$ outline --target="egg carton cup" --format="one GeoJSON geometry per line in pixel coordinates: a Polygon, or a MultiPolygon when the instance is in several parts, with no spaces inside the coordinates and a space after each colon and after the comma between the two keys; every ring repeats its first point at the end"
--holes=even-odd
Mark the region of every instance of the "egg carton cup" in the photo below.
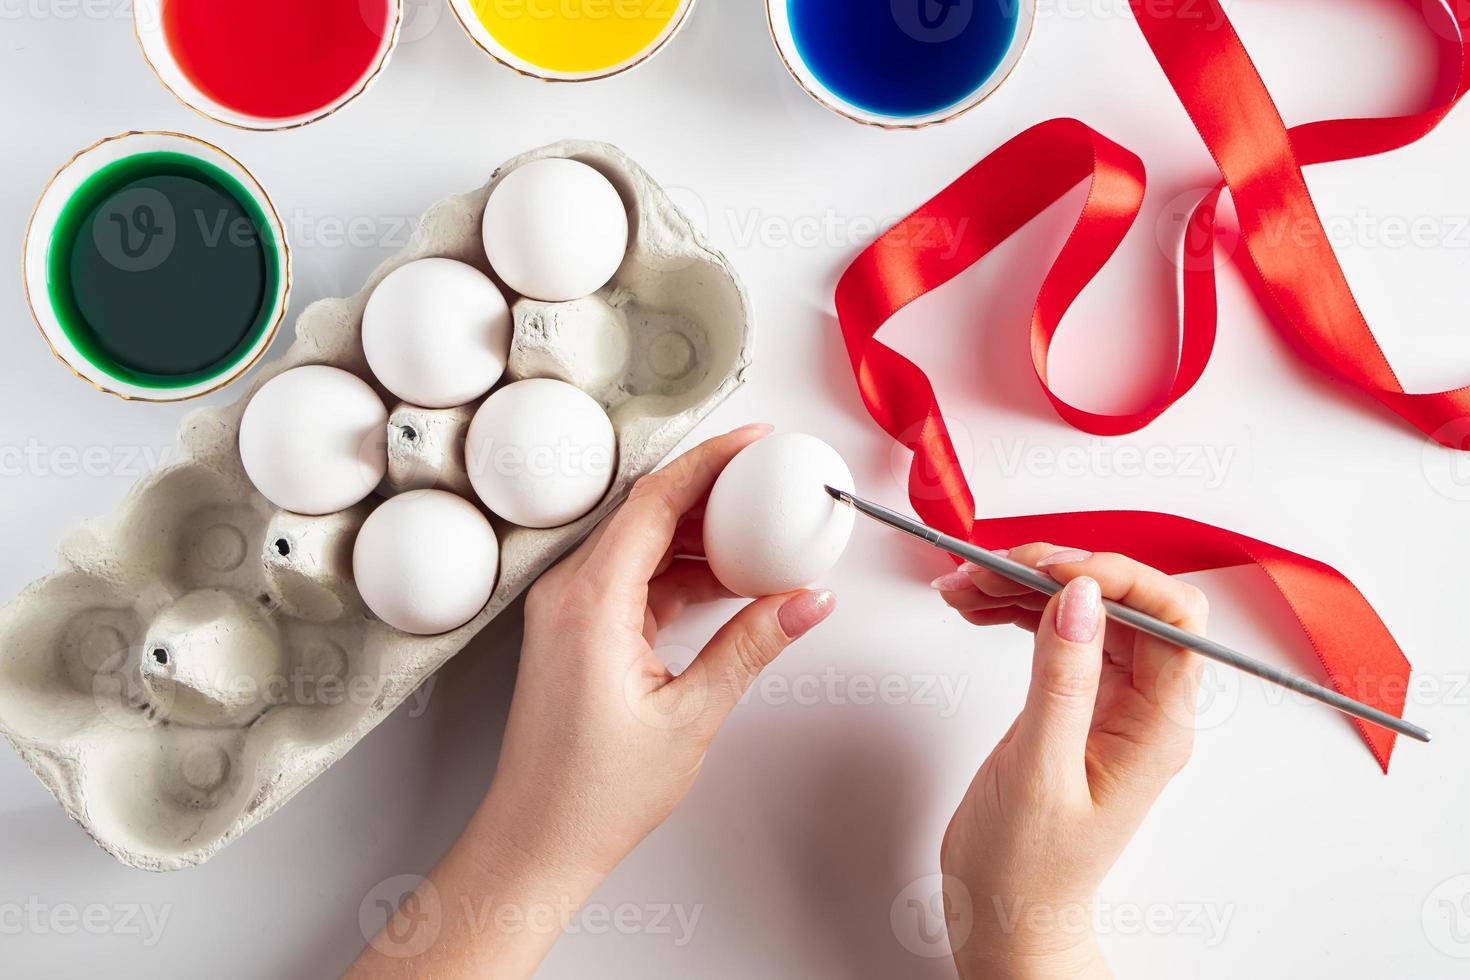
{"type": "Polygon", "coordinates": [[[0,610],[0,730],[65,809],[110,855],[137,869],[167,871],[199,865],[265,818],[342,757],[622,500],[636,479],[653,469],[700,420],[742,383],[751,360],[752,326],[748,299],[730,264],[707,244],[647,173],[614,146],[569,140],[509,160],[480,190],[448,198],[428,209],[405,251],[380,266],[356,296],[318,301],[301,314],[290,350],[258,372],[250,391],[232,406],[197,410],[183,422],[176,461],[142,479],[112,516],[88,522],[62,541],[58,570],[28,587],[0,610]],[[360,339],[361,316],[373,287],[394,268],[417,258],[444,255],[488,272],[480,226],[488,194],[503,175],[523,162],[565,156],[592,165],[612,181],[628,207],[632,232],[628,255],[612,281],[595,296],[564,305],[514,301],[515,339],[505,380],[551,376],[580,386],[606,407],[618,435],[618,462],[611,489],[592,513],[565,527],[537,531],[494,521],[501,548],[499,580],[489,603],[472,622],[448,634],[421,638],[395,631],[366,611],[351,580],[351,551],[356,532],[382,495],[435,486],[472,497],[464,467],[463,438],[475,405],[434,411],[395,403],[368,371],[360,339]],[[373,383],[389,407],[389,471],[378,496],[341,513],[309,518],[279,510],[254,491],[236,449],[239,423],[250,394],[278,373],[305,364],[330,364],[373,383]]]}

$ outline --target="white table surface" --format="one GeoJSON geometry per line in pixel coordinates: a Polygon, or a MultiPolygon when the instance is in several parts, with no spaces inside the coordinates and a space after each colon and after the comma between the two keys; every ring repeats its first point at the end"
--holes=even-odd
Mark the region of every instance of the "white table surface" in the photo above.
{"type": "MultiPolygon", "coordinates": [[[[918,303],[884,334],[935,377],[987,514],[1122,507],[1175,511],[1264,538],[1335,564],[1368,595],[1418,668],[1410,713],[1439,736],[1432,748],[1404,742],[1386,779],[1346,721],[1250,683],[1214,674],[1195,760],[1164,796],[1105,886],[1098,915],[1104,947],[1120,977],[1463,977],[1470,963],[1470,603],[1466,601],[1468,467],[1291,358],[1232,268],[1223,274],[1219,351],[1197,391],[1144,433],[1100,443],[1053,417],[1026,365],[1026,317],[1047,262],[1075,217],[1075,194],[941,293],[918,303]],[[1140,475],[1135,454],[1152,448],[1163,463],[1140,475]]],[[[1081,300],[1053,359],[1057,387],[1087,406],[1126,407],[1159,383],[1173,329],[1173,279],[1165,255],[1181,197],[1215,180],[1208,158],[1120,0],[1049,0],[1021,69],[990,103],[951,125],[907,135],[861,128],[825,112],[794,87],[774,53],[756,0],[705,0],[673,46],[641,71],[597,85],[549,87],[520,78],[484,59],[435,0],[416,0],[406,37],[380,86],[330,121],[288,134],[241,134],[192,115],[160,89],[134,45],[124,0],[0,0],[0,96],[6,134],[0,168],[0,268],[16,270],[25,217],[48,174],[80,145],[128,128],[182,129],[216,141],[251,165],[286,215],[298,263],[293,307],[354,290],[432,200],[481,184],[495,164],[522,150],[570,135],[618,142],[669,187],[741,270],[757,305],[761,339],[753,378],[698,434],[758,419],[819,434],[843,452],[869,496],[901,504],[904,461],[861,411],[832,314],[833,282],[860,245],[1015,132],[1048,116],[1075,114],[1140,153],[1151,168],[1145,211],[1113,264],[1081,300]]],[[[939,557],[863,526],[829,583],[840,596],[835,618],[789,653],[724,730],[692,795],[595,895],[592,914],[552,952],[542,976],[950,977],[906,901],[929,896],[941,832],[968,780],[1021,702],[1030,648],[1019,632],[978,632],[945,611],[924,583],[945,568],[939,557]]],[[[515,669],[515,646],[478,643],[285,809],[199,870],[157,877],[123,868],[91,844],[9,749],[0,752],[0,974],[235,977],[336,975],[363,946],[357,910],[386,878],[427,870],[454,839],[491,776],[515,669]],[[79,928],[71,917],[100,904],[101,927],[79,928]]],[[[1387,157],[1313,169],[1309,179],[1366,312],[1407,385],[1420,390],[1470,381],[1470,333],[1462,329],[1470,245],[1470,121],[1461,113],[1423,143],[1387,157]]],[[[94,393],[53,363],[33,331],[14,272],[0,281],[9,348],[0,360],[1,594],[9,595],[53,567],[55,542],[74,521],[111,510],[138,474],[138,455],[166,453],[186,406],[128,405],[94,393]],[[69,452],[99,446],[116,461],[106,475],[77,476],[69,452]]],[[[1413,108],[1432,85],[1432,48],[1414,4],[1239,1],[1232,14],[1289,121],[1413,108]]],[[[1199,575],[1214,599],[1213,633],[1243,649],[1312,671],[1315,662],[1282,603],[1251,573],[1199,575]]],[[[666,633],[671,658],[697,647],[732,607],[704,610],[666,633]]]]}

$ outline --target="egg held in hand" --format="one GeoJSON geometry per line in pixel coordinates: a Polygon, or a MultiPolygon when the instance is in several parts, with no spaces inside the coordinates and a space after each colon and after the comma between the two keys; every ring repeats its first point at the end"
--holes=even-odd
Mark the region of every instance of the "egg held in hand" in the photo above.
{"type": "Polygon", "coordinates": [[[549,379],[526,379],[497,390],[482,404],[471,423],[466,442],[466,462],[469,478],[478,496],[495,515],[526,528],[550,528],[567,524],[587,514],[601,501],[611,485],[617,461],[616,435],[611,420],[595,399],[568,383],[549,379]]]}
{"type": "Polygon", "coordinates": [[[629,215],[616,189],[598,170],[578,161],[558,157],[526,162],[505,176],[490,194],[484,216],[483,231],[484,246],[492,268],[511,290],[532,299],[548,302],[572,301],[596,292],[610,280],[623,261],[629,242],[629,215]]]}
{"type": "Polygon", "coordinates": [[[705,510],[703,536],[706,557],[717,579],[735,594],[752,598],[782,593],[812,585],[837,563],[849,542],[854,522],[852,509],[836,502],[824,487],[852,488],[852,474],[838,453],[820,439],[799,432],[768,436],[743,450],[724,469],[711,490],[705,510]]]}
{"type": "Polygon", "coordinates": [[[473,619],[487,604],[495,586],[499,565],[499,544],[491,524],[475,506],[459,496],[440,490],[415,490],[387,500],[370,515],[359,532],[353,550],[353,576],[364,603],[384,623],[403,632],[418,635],[436,635],[454,630],[473,619]]]}
{"type": "Polygon", "coordinates": [[[346,371],[325,365],[307,365],[283,372],[264,384],[252,397],[241,419],[238,445],[244,470],[256,489],[279,508],[304,515],[323,515],[345,509],[369,496],[383,478],[387,467],[387,410],[376,392],[365,381],[346,371]]]}
{"type": "Polygon", "coordinates": [[[368,363],[377,379],[398,398],[417,406],[434,409],[449,408],[475,401],[492,388],[504,373],[513,333],[511,310],[493,280],[473,267],[452,259],[433,257],[410,262],[391,272],[373,291],[362,316],[362,341],[368,363]]]}

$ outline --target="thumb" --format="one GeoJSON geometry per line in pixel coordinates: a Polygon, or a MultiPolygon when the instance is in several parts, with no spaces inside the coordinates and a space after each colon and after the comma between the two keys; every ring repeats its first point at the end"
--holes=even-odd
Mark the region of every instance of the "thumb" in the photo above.
{"type": "Polygon", "coordinates": [[[687,691],[697,690],[705,694],[716,718],[722,720],[744,695],[758,676],[788,645],[827,618],[835,608],[835,595],[828,590],[804,591],[762,598],[750,603],[720,629],[674,684],[687,691]]]}
{"type": "Polygon", "coordinates": [[[1026,703],[1017,722],[1015,744],[1034,754],[1041,764],[1052,770],[1084,772],[1086,744],[1095,708],[1102,668],[1104,628],[1102,597],[1098,583],[1087,576],[1071,580],[1061,592],[1048,603],[1037,631],[1031,683],[1026,703]]]}

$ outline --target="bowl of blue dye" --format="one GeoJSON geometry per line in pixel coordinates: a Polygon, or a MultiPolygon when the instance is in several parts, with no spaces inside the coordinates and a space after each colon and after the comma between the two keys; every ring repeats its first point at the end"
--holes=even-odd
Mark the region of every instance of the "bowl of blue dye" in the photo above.
{"type": "Polygon", "coordinates": [[[1017,66],[1032,32],[1036,16],[1036,0],[767,0],[770,30],[780,56],[799,85],[822,105],[853,121],[888,128],[918,128],[949,120],[982,102],[1001,85],[1017,66]]]}

